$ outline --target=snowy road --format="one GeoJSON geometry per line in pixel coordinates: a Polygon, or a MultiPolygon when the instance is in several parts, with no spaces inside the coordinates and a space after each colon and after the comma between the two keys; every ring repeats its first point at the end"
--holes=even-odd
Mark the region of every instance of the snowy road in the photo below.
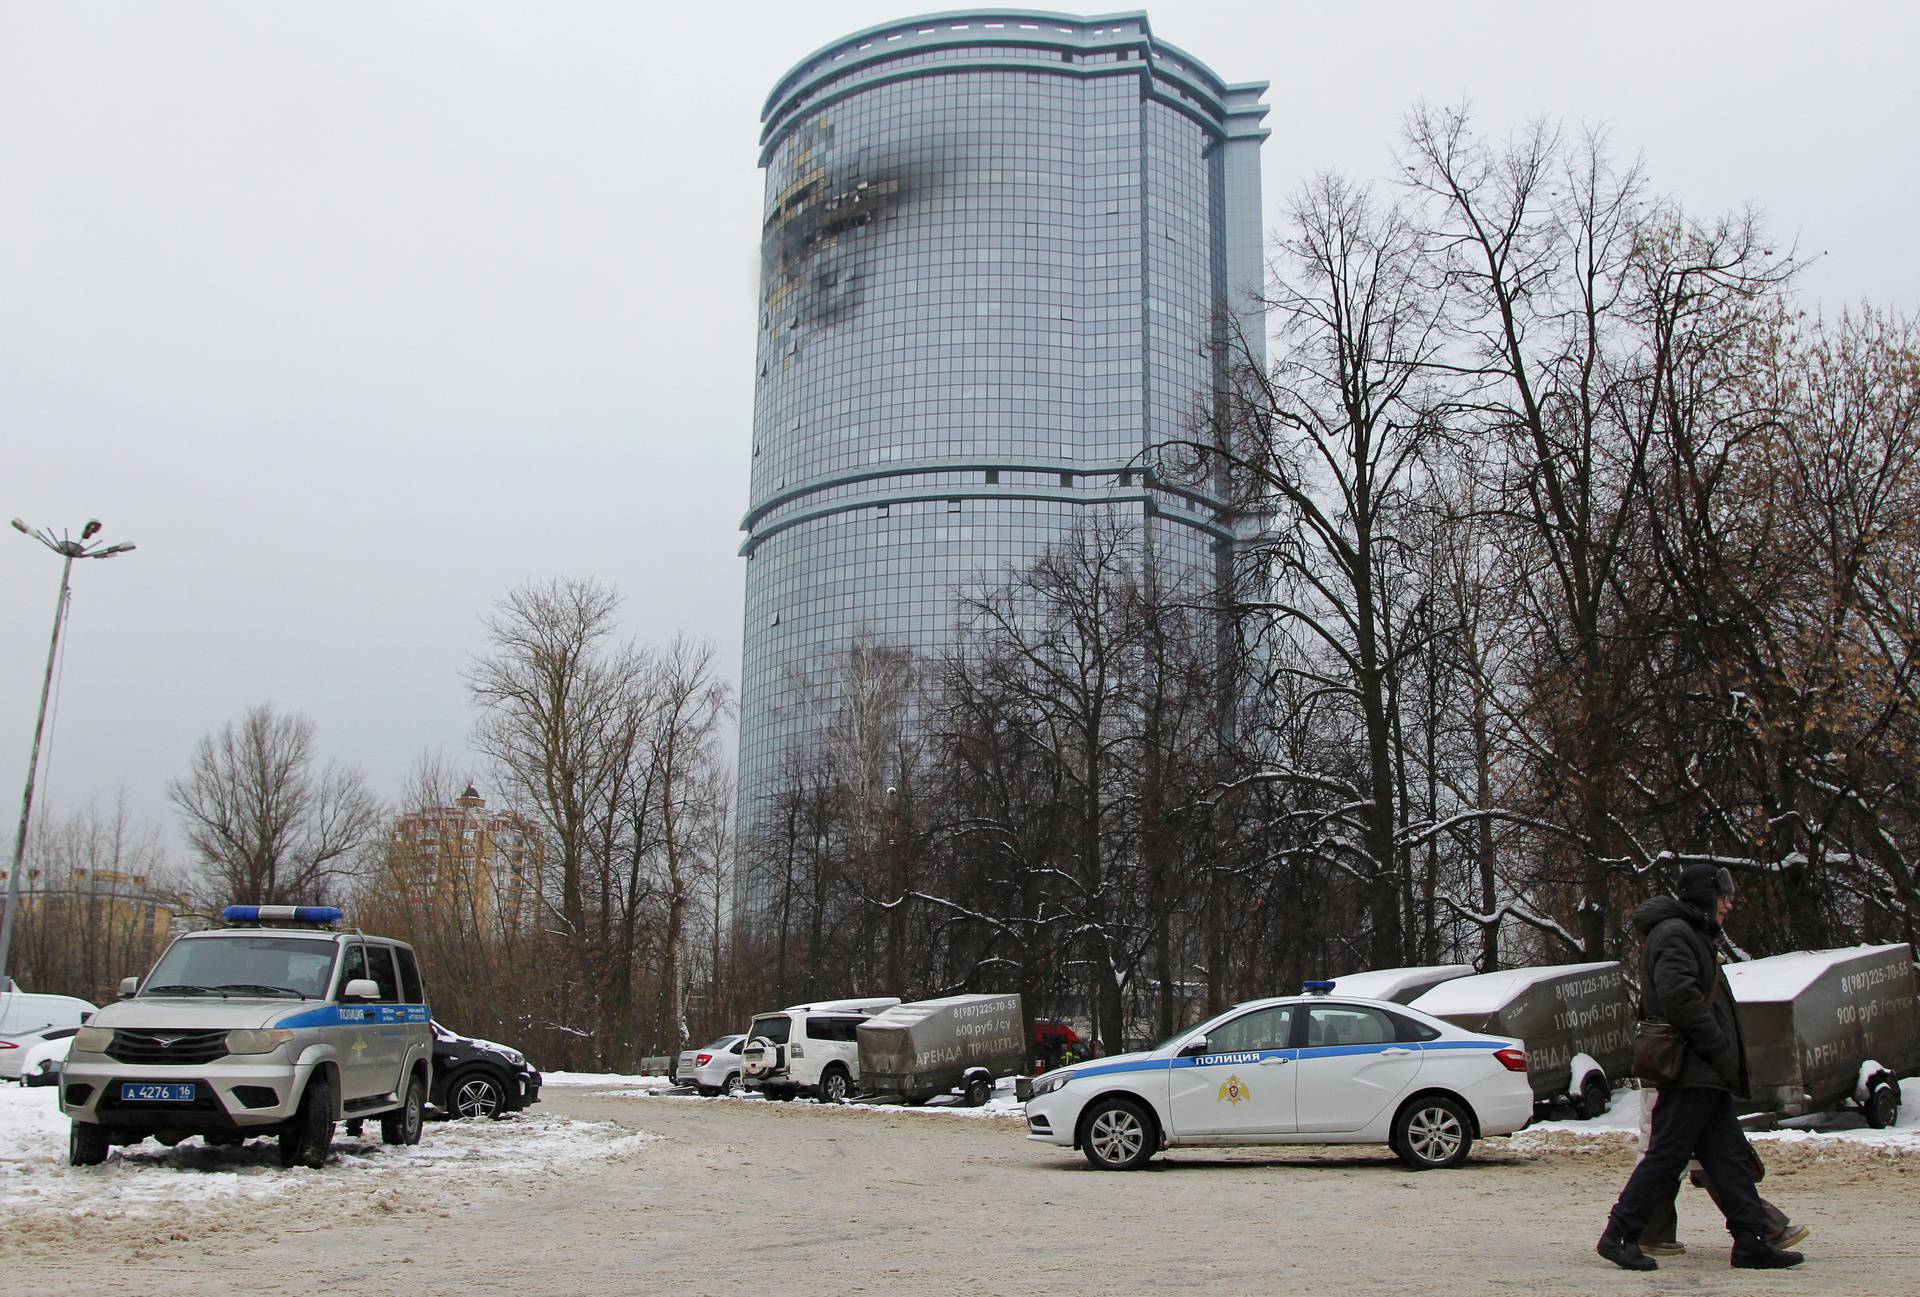
{"type": "Polygon", "coordinates": [[[1802,1271],[1759,1277],[1726,1269],[1725,1239],[1701,1193],[1682,1194],[1682,1237],[1696,1248],[1651,1281],[1611,1269],[1589,1250],[1634,1154],[1627,1133],[1549,1127],[1481,1145],[1469,1167],[1450,1173],[1409,1174],[1384,1150],[1297,1149],[1175,1153],[1132,1175],[1091,1173],[1075,1154],[1026,1142],[1008,1103],[976,1111],[869,1110],[662,1096],[633,1081],[554,1086],[531,1116],[497,1123],[432,1124],[416,1151],[336,1137],[334,1160],[320,1172],[279,1170],[269,1153],[151,1146],[101,1168],[67,1169],[49,1092],[0,1087],[0,1269],[7,1291],[119,1295],[352,1293],[679,1294],[1105,1294],[1197,1289],[1258,1293],[1514,1294],[1913,1292],[1920,1244],[1907,1222],[1920,1190],[1920,1129],[1765,1139],[1769,1195],[1814,1229],[1802,1271]]]}

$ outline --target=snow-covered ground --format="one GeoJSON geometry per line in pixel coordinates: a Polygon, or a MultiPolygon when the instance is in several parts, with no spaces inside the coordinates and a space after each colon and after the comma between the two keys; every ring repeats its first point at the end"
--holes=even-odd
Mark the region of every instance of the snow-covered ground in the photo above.
{"type": "MultiPolygon", "coordinates": [[[[114,1150],[102,1168],[71,1168],[66,1165],[68,1123],[57,1110],[56,1090],[0,1085],[0,1212],[23,1209],[77,1219],[173,1210],[196,1203],[236,1205],[326,1184],[372,1189],[445,1181],[564,1174],[571,1165],[617,1156],[655,1136],[613,1133],[608,1124],[566,1118],[537,1108],[500,1122],[433,1122],[418,1147],[387,1147],[379,1139],[377,1121],[358,1139],[336,1131],[331,1161],[319,1171],[279,1168],[272,1140],[256,1141],[238,1149],[212,1149],[196,1138],[170,1149],[153,1142],[114,1150]]],[[[1920,1154],[1920,1080],[1905,1080],[1900,1120],[1892,1130],[1872,1130],[1857,1113],[1831,1113],[1793,1121],[1752,1137],[1815,1149],[1826,1146],[1899,1155],[1920,1154]]],[[[547,1086],[583,1088],[656,1102],[699,1104],[766,1103],[760,1096],[704,1098],[674,1088],[662,1077],[591,1073],[549,1073],[547,1086]]],[[[1621,1090],[1610,1112],[1593,1120],[1538,1123],[1513,1138],[1514,1147],[1547,1146],[1551,1135],[1633,1138],[1638,1128],[1638,1095],[1621,1090]]],[[[1022,1113],[1007,1077],[987,1106],[968,1108],[955,1095],[922,1106],[851,1104],[841,1110],[977,1119],[1018,1119],[1022,1113]]]]}
{"type": "MultiPolygon", "coordinates": [[[[1895,1127],[1882,1130],[1871,1129],[1858,1112],[1831,1112],[1782,1122],[1777,1129],[1750,1131],[1750,1139],[1763,1144],[1770,1141],[1816,1149],[1828,1144],[1837,1147],[1865,1148],[1900,1154],[1920,1153],[1920,1077],[1903,1081],[1900,1115],[1895,1127]]],[[[1633,1090],[1616,1091],[1613,1104],[1608,1113],[1589,1121],[1553,1121],[1537,1123],[1513,1138],[1517,1146],[1525,1147],[1529,1137],[1539,1133],[1563,1133],[1581,1135],[1620,1135],[1636,1139],[1640,1120],[1640,1095],[1633,1090]]]]}
{"type": "Polygon", "coordinates": [[[274,1140],[257,1140],[238,1148],[214,1149],[196,1137],[170,1149],[153,1141],[114,1150],[101,1168],[72,1168],[67,1165],[68,1121],[58,1112],[55,1089],[0,1085],[0,1214],[19,1209],[50,1211],[75,1218],[133,1215],[198,1202],[230,1204],[272,1198],[287,1191],[331,1182],[366,1187],[489,1177],[505,1178],[560,1170],[572,1164],[615,1156],[655,1136],[634,1133],[611,1138],[608,1124],[570,1119],[533,1110],[502,1121],[430,1122],[418,1146],[392,1148],[380,1142],[378,1121],[368,1121],[365,1136],[350,1137],[337,1127],[330,1162],[319,1170],[280,1168],[274,1140]]]}

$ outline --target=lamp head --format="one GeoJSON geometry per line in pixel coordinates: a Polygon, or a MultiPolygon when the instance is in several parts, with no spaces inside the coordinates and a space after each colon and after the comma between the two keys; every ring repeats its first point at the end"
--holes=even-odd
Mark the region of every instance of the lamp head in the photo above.
{"type": "Polygon", "coordinates": [[[12,527],[24,534],[31,534],[31,530],[27,523],[20,518],[16,517],[11,520],[12,527]]]}
{"type": "Polygon", "coordinates": [[[82,541],[90,539],[102,529],[102,523],[97,519],[90,519],[83,528],[81,536],[82,541]]]}

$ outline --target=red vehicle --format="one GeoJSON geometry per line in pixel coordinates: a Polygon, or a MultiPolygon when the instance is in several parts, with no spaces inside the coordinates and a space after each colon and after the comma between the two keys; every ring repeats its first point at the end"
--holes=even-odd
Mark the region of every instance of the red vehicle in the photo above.
{"type": "Polygon", "coordinates": [[[1033,1069],[1036,1074],[1093,1056],[1095,1051],[1091,1043],[1080,1037],[1071,1025],[1058,1020],[1040,1019],[1035,1022],[1032,1034],[1033,1069]]]}

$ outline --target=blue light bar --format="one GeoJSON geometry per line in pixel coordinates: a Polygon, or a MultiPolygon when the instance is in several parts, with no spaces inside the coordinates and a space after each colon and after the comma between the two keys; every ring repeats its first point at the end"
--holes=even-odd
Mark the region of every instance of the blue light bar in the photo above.
{"type": "Polygon", "coordinates": [[[1335,982],[1331,980],[1308,980],[1303,983],[1303,991],[1308,994],[1323,995],[1332,991],[1335,986],[1335,982]]]}
{"type": "Polygon", "coordinates": [[[328,906],[244,905],[231,905],[224,908],[221,914],[222,920],[229,923],[284,922],[332,925],[339,923],[344,918],[342,909],[328,906]]]}

